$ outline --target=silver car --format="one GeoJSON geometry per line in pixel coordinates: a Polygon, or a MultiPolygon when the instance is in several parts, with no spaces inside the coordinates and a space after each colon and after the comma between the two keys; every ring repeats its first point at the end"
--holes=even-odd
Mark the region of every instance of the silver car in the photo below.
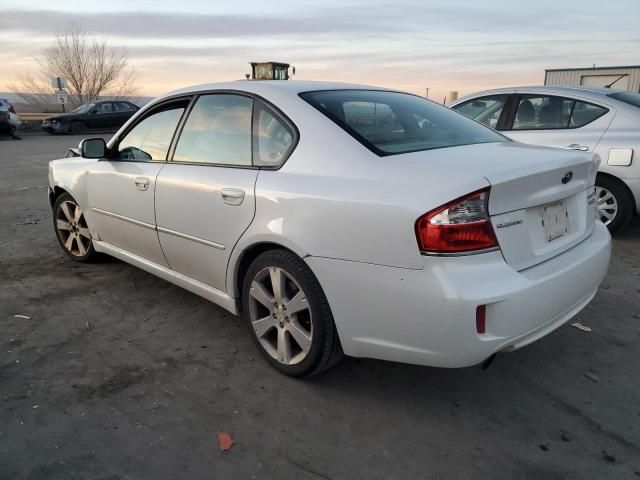
{"type": "Polygon", "coordinates": [[[628,223],[634,214],[640,214],[640,99],[640,94],[606,88],[571,86],[541,86],[508,88],[479,92],[462,98],[450,105],[454,109],[503,133],[514,140],[531,144],[592,152],[599,154],[601,161],[596,182],[599,216],[613,234],[618,231],[628,223]]]}

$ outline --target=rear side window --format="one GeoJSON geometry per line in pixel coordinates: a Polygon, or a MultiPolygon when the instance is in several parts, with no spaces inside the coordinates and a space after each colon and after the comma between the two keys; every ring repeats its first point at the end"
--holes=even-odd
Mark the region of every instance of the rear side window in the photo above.
{"type": "Polygon", "coordinates": [[[257,120],[255,142],[254,165],[258,166],[277,167],[281,165],[293,147],[294,139],[294,134],[290,127],[271,112],[260,105],[256,110],[257,114],[257,120]]]}
{"type": "Polygon", "coordinates": [[[596,119],[607,113],[608,109],[600,106],[580,101],[576,101],[574,105],[570,120],[569,126],[573,128],[581,127],[590,123],[596,119]]]}
{"type": "Polygon", "coordinates": [[[190,113],[182,131],[175,150],[173,161],[196,163],[206,163],[224,165],[251,166],[252,162],[252,116],[253,100],[248,97],[230,94],[214,94],[200,96],[190,113]]]}
{"type": "Polygon", "coordinates": [[[573,100],[560,97],[548,96],[522,95],[518,104],[515,117],[513,124],[513,130],[550,129],[567,128],[573,103],[573,100]]]}
{"type": "Polygon", "coordinates": [[[503,95],[496,95],[483,97],[471,100],[452,107],[455,110],[483,124],[492,128],[496,128],[499,119],[509,95],[505,94],[503,95]]]}
{"type": "Polygon", "coordinates": [[[518,104],[512,128],[514,130],[534,130],[578,128],[588,124],[608,112],[607,108],[585,102],[563,97],[543,95],[521,95],[518,104]]]}
{"type": "Polygon", "coordinates": [[[176,128],[185,109],[183,105],[175,108],[168,108],[148,116],[134,126],[118,144],[118,158],[126,160],[141,160],[145,161],[154,160],[166,160],[170,144],[176,128]]]}
{"type": "Polygon", "coordinates": [[[505,137],[451,110],[420,97],[404,93],[369,90],[333,90],[301,93],[301,97],[345,130],[361,143],[375,153],[381,156],[471,144],[508,141],[505,137]]]}
{"type": "Polygon", "coordinates": [[[607,94],[607,96],[623,102],[636,107],[640,108],[640,94],[626,91],[622,92],[618,92],[607,94]]]}

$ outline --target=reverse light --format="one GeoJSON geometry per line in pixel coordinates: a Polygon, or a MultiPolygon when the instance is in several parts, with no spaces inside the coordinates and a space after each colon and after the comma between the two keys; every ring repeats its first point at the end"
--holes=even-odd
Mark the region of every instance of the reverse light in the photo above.
{"type": "Polygon", "coordinates": [[[456,199],[421,216],[416,222],[415,227],[418,244],[421,251],[425,253],[446,254],[462,254],[477,251],[498,248],[498,243],[488,213],[488,202],[490,186],[456,199]]]}

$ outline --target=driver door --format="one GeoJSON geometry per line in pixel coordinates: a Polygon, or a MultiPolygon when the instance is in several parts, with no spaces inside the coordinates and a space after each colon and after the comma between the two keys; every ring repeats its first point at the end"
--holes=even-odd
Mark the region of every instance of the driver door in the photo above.
{"type": "Polygon", "coordinates": [[[88,198],[94,230],[100,240],[116,246],[160,265],[169,266],[161,250],[156,229],[154,194],[158,175],[166,163],[167,154],[177,126],[188,104],[188,99],[159,106],[150,111],[110,145],[110,156],[95,163],[91,168],[88,175],[88,198]]]}

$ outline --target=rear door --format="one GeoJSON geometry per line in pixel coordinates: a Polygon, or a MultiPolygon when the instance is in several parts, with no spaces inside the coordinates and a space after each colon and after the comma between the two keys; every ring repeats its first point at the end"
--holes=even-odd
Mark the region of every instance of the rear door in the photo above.
{"type": "Polygon", "coordinates": [[[170,161],[158,176],[155,197],[158,234],[163,251],[171,268],[183,274],[224,291],[227,263],[234,245],[253,219],[255,208],[254,189],[258,172],[252,161],[252,124],[253,98],[237,94],[221,93],[204,95],[197,98],[183,126],[170,161]]]}
{"type": "Polygon", "coordinates": [[[610,124],[615,113],[611,108],[581,99],[534,93],[520,93],[515,98],[514,107],[510,113],[510,118],[506,121],[503,133],[514,140],[530,144],[569,149],[589,152],[593,152],[599,141],[610,124]]]}
{"type": "Polygon", "coordinates": [[[110,156],[95,163],[88,172],[88,197],[92,220],[99,239],[159,264],[168,266],[161,249],[156,229],[154,205],[154,193],[158,174],[165,165],[170,145],[180,119],[186,109],[188,99],[164,104],[150,111],[110,145],[110,156]]]}

